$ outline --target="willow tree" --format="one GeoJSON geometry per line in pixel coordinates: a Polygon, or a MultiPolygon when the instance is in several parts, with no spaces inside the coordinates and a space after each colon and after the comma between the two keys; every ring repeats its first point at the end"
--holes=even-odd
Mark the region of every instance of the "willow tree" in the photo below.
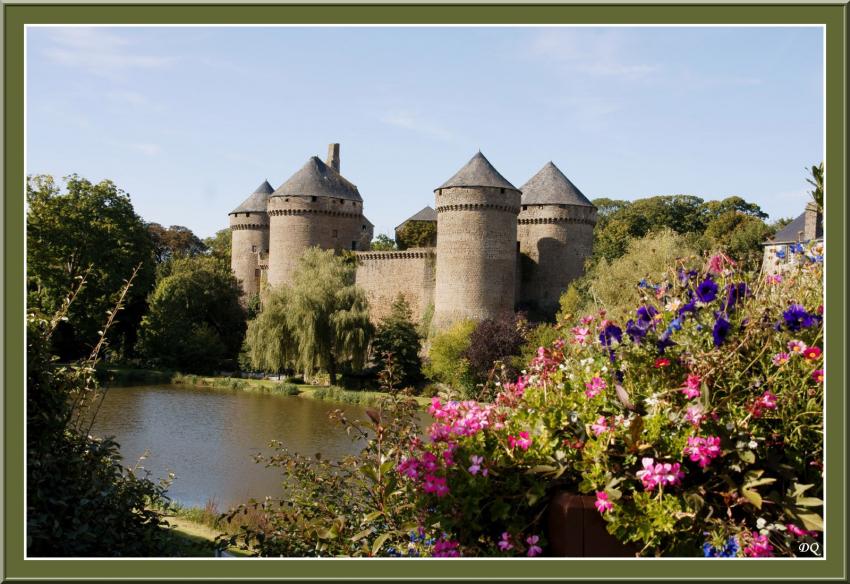
{"type": "Polygon", "coordinates": [[[354,370],[361,369],[365,363],[373,328],[369,320],[368,305],[364,291],[354,284],[355,267],[334,254],[332,250],[310,248],[303,255],[289,285],[272,290],[259,316],[250,324],[247,339],[249,359],[255,367],[276,371],[291,367],[304,372],[305,376],[312,376],[319,368],[327,371],[333,385],[342,364],[350,364],[354,370]]]}

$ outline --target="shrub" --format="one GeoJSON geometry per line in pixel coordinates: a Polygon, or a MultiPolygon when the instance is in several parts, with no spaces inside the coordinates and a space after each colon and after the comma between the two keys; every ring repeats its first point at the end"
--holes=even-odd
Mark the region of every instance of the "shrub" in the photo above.
{"type": "Polygon", "coordinates": [[[798,555],[799,543],[817,541],[822,530],[823,456],[823,329],[822,250],[808,250],[805,264],[776,277],[740,272],[723,256],[714,256],[704,266],[688,263],[671,269],[669,278],[645,283],[635,310],[625,323],[598,313],[581,318],[564,338],[541,350],[517,382],[505,385],[494,404],[433,400],[429,443],[413,441],[409,457],[396,469],[417,496],[417,508],[465,555],[537,555],[545,546],[544,513],[550,496],[560,489],[593,495],[610,532],[620,540],[637,544],[643,556],[798,555]]]}
{"type": "Polygon", "coordinates": [[[505,366],[505,373],[511,377],[515,377],[517,373],[513,358],[519,355],[528,327],[527,322],[523,316],[509,313],[494,319],[486,319],[478,323],[469,338],[469,345],[463,355],[469,363],[470,370],[476,381],[481,383],[491,379],[498,362],[505,366]]]}
{"type": "Polygon", "coordinates": [[[420,380],[422,366],[419,354],[421,346],[421,338],[412,320],[412,312],[409,305],[403,296],[399,295],[393,303],[391,312],[378,326],[372,344],[372,350],[375,362],[379,370],[383,371],[387,369],[387,354],[391,355],[392,362],[398,371],[392,387],[412,385],[420,380]]]}
{"type": "Polygon", "coordinates": [[[425,372],[429,379],[442,382],[465,395],[474,390],[474,378],[470,368],[469,362],[464,355],[470,344],[470,337],[476,326],[475,321],[458,321],[446,331],[438,334],[432,340],[428,358],[425,367],[425,372]]]}

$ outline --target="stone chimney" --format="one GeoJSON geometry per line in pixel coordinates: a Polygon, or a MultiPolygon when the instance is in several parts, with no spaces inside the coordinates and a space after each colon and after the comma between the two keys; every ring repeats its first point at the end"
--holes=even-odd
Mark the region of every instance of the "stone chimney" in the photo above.
{"type": "Polygon", "coordinates": [[[821,236],[819,223],[822,221],[819,216],[818,205],[814,202],[810,202],[805,206],[804,219],[804,228],[802,240],[806,241],[815,239],[821,236]]]}
{"type": "Polygon", "coordinates": [[[333,143],[329,144],[327,157],[326,164],[332,168],[339,173],[340,171],[340,143],[333,143]]]}

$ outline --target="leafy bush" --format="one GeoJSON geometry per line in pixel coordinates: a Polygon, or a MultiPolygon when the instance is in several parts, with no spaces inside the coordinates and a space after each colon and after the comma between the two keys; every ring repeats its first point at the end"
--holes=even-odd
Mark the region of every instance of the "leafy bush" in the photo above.
{"type": "Polygon", "coordinates": [[[423,247],[432,247],[436,245],[437,230],[437,226],[436,222],[430,221],[410,221],[403,227],[396,232],[396,242],[398,249],[403,250],[410,248],[423,247]]]}
{"type": "Polygon", "coordinates": [[[408,386],[417,382],[421,377],[421,371],[422,365],[419,353],[421,346],[421,338],[412,319],[412,312],[409,305],[403,296],[399,295],[394,302],[390,314],[378,325],[372,344],[372,350],[377,368],[382,371],[387,369],[387,355],[391,356],[392,363],[398,368],[398,378],[392,387],[408,386]]]}
{"type": "Polygon", "coordinates": [[[520,354],[520,350],[528,331],[528,324],[524,317],[520,315],[509,313],[494,319],[486,319],[478,323],[469,338],[469,345],[463,355],[469,363],[470,371],[477,382],[481,383],[486,381],[492,377],[499,363],[504,366],[503,372],[513,378],[518,372],[513,359],[520,354]]]}
{"type": "Polygon", "coordinates": [[[603,312],[581,318],[564,338],[542,348],[518,382],[505,385],[494,404],[432,400],[431,443],[415,441],[397,470],[416,494],[418,511],[446,533],[454,548],[465,555],[538,555],[546,545],[543,516],[550,496],[560,490],[592,494],[610,532],[621,541],[637,544],[642,555],[677,556],[795,556],[801,542],[817,542],[822,530],[823,456],[823,329],[822,250],[808,250],[807,261],[776,277],[741,272],[723,256],[713,256],[704,266],[690,263],[673,265],[668,277],[641,287],[641,298],[627,321],[612,320],[603,312]]]}
{"type": "Polygon", "coordinates": [[[474,389],[475,380],[470,368],[469,362],[464,355],[470,345],[470,338],[476,327],[476,322],[469,320],[457,322],[446,331],[438,334],[432,339],[428,357],[424,369],[429,379],[446,384],[463,393],[471,393],[474,389]]]}

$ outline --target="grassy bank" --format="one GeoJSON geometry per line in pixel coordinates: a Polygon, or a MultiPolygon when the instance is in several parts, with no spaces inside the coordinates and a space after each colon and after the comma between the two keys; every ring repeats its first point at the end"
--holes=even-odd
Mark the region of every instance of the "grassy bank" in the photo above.
{"type": "MultiPolygon", "coordinates": [[[[340,403],[360,405],[366,407],[379,405],[380,400],[388,396],[385,392],[361,390],[350,390],[335,386],[321,386],[264,379],[241,378],[218,376],[206,376],[159,370],[116,368],[109,368],[100,373],[101,381],[113,387],[140,385],[171,384],[199,386],[220,389],[250,391],[287,396],[297,396],[340,403]]],[[[420,405],[427,406],[430,402],[429,398],[418,396],[414,398],[420,405]]]]}
{"type": "MultiPolygon", "coordinates": [[[[223,522],[219,520],[220,512],[215,501],[208,501],[204,507],[186,507],[173,503],[166,509],[160,509],[176,537],[183,541],[185,548],[182,555],[200,557],[214,556],[216,547],[215,543],[218,536],[222,534],[232,535],[238,532],[242,524],[256,529],[260,527],[263,521],[261,516],[250,514],[246,516],[240,515],[229,522],[223,522]]],[[[226,551],[230,554],[236,556],[251,556],[250,551],[231,546],[226,551]]]]}

